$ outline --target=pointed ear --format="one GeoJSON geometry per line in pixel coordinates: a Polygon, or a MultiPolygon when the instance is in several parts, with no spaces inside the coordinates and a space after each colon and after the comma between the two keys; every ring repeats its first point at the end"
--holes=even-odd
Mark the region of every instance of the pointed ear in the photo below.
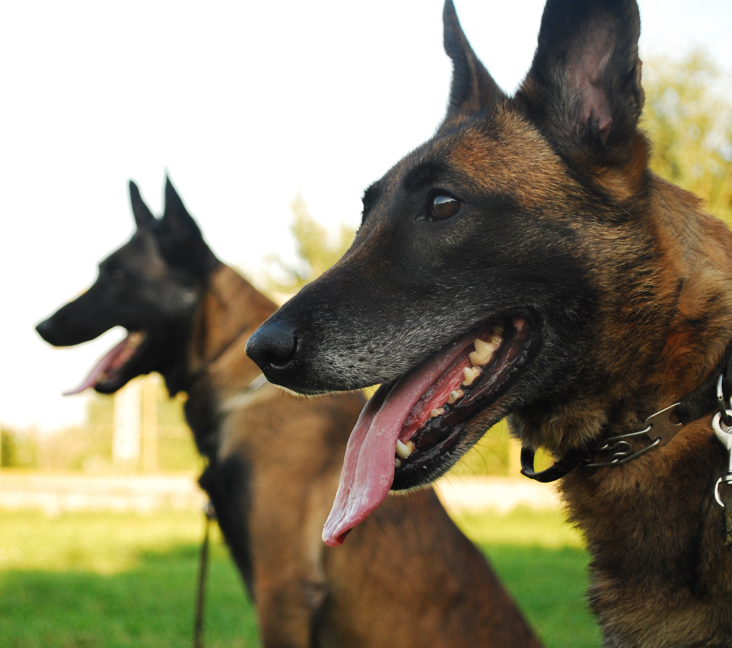
{"type": "Polygon", "coordinates": [[[528,106],[531,117],[555,142],[570,140],[589,142],[597,150],[618,145],[635,133],[644,100],[640,79],[641,64],[637,45],[640,29],[640,20],[636,0],[548,0],[543,14],[538,44],[532,67],[517,95],[528,106]]]}
{"type": "Polygon", "coordinates": [[[165,196],[165,207],[162,221],[167,231],[175,235],[176,239],[180,239],[193,238],[198,239],[202,238],[200,230],[196,222],[188,212],[180,197],[168,177],[166,177],[165,196]]]}
{"type": "Polygon", "coordinates": [[[200,279],[205,277],[220,263],[203,239],[201,232],[196,222],[189,213],[169,179],[166,176],[165,199],[165,211],[156,232],[158,244],[161,252],[166,261],[173,266],[183,269],[193,274],[200,279]]]}
{"type": "Polygon", "coordinates": [[[446,117],[440,129],[454,126],[486,109],[504,94],[474,53],[460,25],[452,0],[446,0],[443,11],[444,47],[453,64],[453,73],[449,103],[446,117]]]}
{"type": "Polygon", "coordinates": [[[139,229],[150,225],[155,222],[155,218],[147,206],[142,199],[137,185],[130,179],[129,184],[130,201],[136,224],[139,229]]]}

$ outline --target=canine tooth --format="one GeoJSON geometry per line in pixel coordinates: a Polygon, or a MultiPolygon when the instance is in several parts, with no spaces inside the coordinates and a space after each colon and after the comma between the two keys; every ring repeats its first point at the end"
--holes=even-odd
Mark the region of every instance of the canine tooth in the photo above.
{"type": "Polygon", "coordinates": [[[448,399],[447,403],[451,405],[462,398],[463,398],[465,392],[461,389],[459,389],[451,392],[448,399]]]}
{"type": "Polygon", "coordinates": [[[474,340],[475,351],[471,352],[469,356],[470,361],[473,366],[485,365],[491,358],[495,350],[499,345],[492,342],[486,342],[478,338],[474,340]]]}
{"type": "Polygon", "coordinates": [[[397,468],[401,466],[402,465],[402,461],[398,458],[395,458],[395,468],[397,468]]]}
{"type": "Polygon", "coordinates": [[[433,418],[441,415],[445,413],[445,412],[444,408],[435,408],[437,409],[432,409],[430,413],[430,418],[433,418]]]}
{"type": "Polygon", "coordinates": [[[480,367],[466,367],[464,370],[464,379],[462,382],[462,386],[470,386],[481,373],[480,367]]]}
{"type": "Polygon", "coordinates": [[[501,345],[501,344],[503,340],[502,336],[498,334],[494,334],[489,340],[491,344],[495,344],[496,348],[501,345]]]}
{"type": "Polygon", "coordinates": [[[407,459],[412,453],[415,449],[415,445],[412,441],[408,441],[405,443],[398,439],[397,438],[395,451],[397,456],[402,459],[407,459]]]}

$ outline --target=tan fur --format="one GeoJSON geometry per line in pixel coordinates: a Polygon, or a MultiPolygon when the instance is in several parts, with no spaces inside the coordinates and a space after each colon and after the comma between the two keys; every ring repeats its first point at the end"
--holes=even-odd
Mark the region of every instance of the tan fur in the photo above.
{"type": "MultiPolygon", "coordinates": [[[[249,394],[245,389],[259,372],[243,351],[249,333],[276,308],[227,266],[222,266],[213,274],[196,320],[191,343],[191,367],[202,373],[188,403],[196,408],[195,398],[214,398],[220,419],[218,452],[214,465],[224,465],[233,457],[243,459],[250,467],[246,516],[249,528],[248,551],[253,562],[252,587],[259,618],[263,645],[270,647],[347,647],[398,648],[489,646],[497,648],[536,647],[540,646],[521,614],[479,552],[452,523],[431,489],[404,496],[393,496],[348,538],[342,548],[326,548],[321,541],[322,528],[336,492],[347,439],[364,402],[360,395],[351,394],[313,399],[299,399],[269,385],[249,394]]],[[[227,537],[235,556],[243,538],[227,537]]]]}

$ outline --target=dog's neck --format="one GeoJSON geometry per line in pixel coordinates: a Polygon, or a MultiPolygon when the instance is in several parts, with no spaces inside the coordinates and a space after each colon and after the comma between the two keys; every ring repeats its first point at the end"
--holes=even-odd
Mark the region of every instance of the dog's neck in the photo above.
{"type": "Polygon", "coordinates": [[[260,324],[276,310],[277,306],[237,273],[222,263],[210,276],[195,316],[188,354],[188,373],[192,380],[204,379],[213,383],[220,395],[240,389],[259,374],[259,368],[246,356],[245,349],[247,340],[260,324]]]}
{"type": "MultiPolygon", "coordinates": [[[[732,234],[723,223],[701,212],[697,198],[654,177],[652,210],[659,253],[664,261],[659,265],[665,274],[659,279],[666,287],[665,292],[668,303],[664,308],[671,315],[664,336],[660,338],[659,353],[656,361],[648,366],[637,393],[637,402],[627,404],[633,415],[617,418],[619,426],[628,425],[634,417],[642,422],[646,416],[672,404],[692,392],[711,376],[719,372],[725,351],[732,338],[732,234]]],[[[710,399],[708,411],[713,412],[714,403],[710,399]]],[[[647,313],[652,318],[654,314],[652,308],[647,313]]],[[[612,433],[631,431],[615,429],[612,433]]]]}
{"type": "MultiPolygon", "coordinates": [[[[606,633],[606,645],[659,647],[672,644],[681,627],[690,645],[728,646],[729,637],[722,634],[732,627],[732,552],[725,548],[723,511],[714,503],[712,489],[716,479],[726,472],[727,453],[715,438],[710,424],[715,405],[711,401],[708,414],[688,424],[673,440],[620,467],[578,468],[565,477],[560,486],[567,503],[571,519],[583,530],[593,559],[590,601],[606,633]],[[714,609],[706,600],[727,601],[714,609]]],[[[635,399],[619,405],[606,429],[608,436],[630,432],[643,418],[688,394],[717,371],[732,334],[732,235],[722,223],[700,213],[694,198],[659,181],[653,211],[667,287],[677,285],[673,315],[668,324],[662,349],[637,389],[635,399]]]]}

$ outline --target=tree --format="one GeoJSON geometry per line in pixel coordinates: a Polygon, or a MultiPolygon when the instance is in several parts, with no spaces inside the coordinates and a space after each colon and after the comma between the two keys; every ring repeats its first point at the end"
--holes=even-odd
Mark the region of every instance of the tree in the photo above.
{"type": "Polygon", "coordinates": [[[273,292],[294,293],[305,285],[319,276],[335,263],[345,252],[352,242],[355,232],[345,225],[341,224],[338,232],[334,235],[312,217],[309,212],[302,196],[298,194],[291,204],[293,219],[290,229],[295,239],[297,259],[296,264],[288,264],[277,255],[269,256],[266,260],[268,266],[265,279],[266,289],[273,292]]]}
{"type": "Polygon", "coordinates": [[[651,57],[644,65],[643,72],[646,100],[642,123],[653,144],[651,167],[658,175],[696,194],[704,200],[709,211],[732,226],[732,97],[722,88],[728,88],[729,74],[721,72],[702,50],[696,50],[677,60],[664,56],[651,57]]]}

